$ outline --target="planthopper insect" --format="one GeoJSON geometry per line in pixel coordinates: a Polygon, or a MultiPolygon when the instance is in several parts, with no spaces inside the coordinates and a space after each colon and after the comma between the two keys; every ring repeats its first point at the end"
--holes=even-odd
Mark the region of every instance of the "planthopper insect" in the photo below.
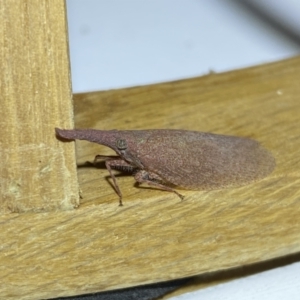
{"type": "Polygon", "coordinates": [[[176,187],[193,190],[208,190],[242,186],[263,178],[272,172],[275,167],[275,160],[271,153],[262,147],[257,141],[247,138],[184,130],[163,129],[141,130],[111,130],[77,129],[71,130],[55,128],[57,136],[68,140],[85,140],[107,146],[116,152],[118,156],[109,156],[97,155],[94,159],[104,158],[106,166],[113,181],[115,189],[119,197],[120,205],[122,205],[122,195],[112,169],[131,172],[138,183],[146,183],[151,186],[176,193],[182,200],[183,196],[174,189],[176,187]]]}

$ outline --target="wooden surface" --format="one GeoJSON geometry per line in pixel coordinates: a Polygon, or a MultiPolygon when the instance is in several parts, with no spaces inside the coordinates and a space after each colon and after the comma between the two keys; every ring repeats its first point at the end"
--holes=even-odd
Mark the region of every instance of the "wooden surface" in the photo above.
{"type": "Polygon", "coordinates": [[[7,299],[37,299],[88,293],[162,281],[243,266],[299,252],[300,248],[300,170],[299,150],[300,144],[300,87],[299,83],[300,67],[300,57],[268,65],[222,74],[214,74],[188,80],[135,88],[78,95],[74,98],[76,127],[88,127],[104,129],[180,128],[250,137],[259,141],[276,157],[277,167],[270,176],[256,183],[235,189],[208,191],[182,191],[186,199],[181,202],[175,194],[154,189],[135,186],[133,176],[117,176],[124,198],[124,207],[118,207],[118,198],[110,183],[107,170],[97,169],[84,162],[93,160],[95,154],[113,154],[108,148],[82,141],[77,142],[77,155],[79,182],[82,193],[81,206],[76,210],[34,214],[30,213],[4,215],[0,217],[0,236],[1,242],[0,263],[1,269],[0,294],[7,299]]]}
{"type": "Polygon", "coordinates": [[[1,189],[0,212],[45,211],[61,209],[71,209],[78,204],[78,184],[76,176],[75,154],[73,144],[61,144],[55,139],[54,126],[73,126],[73,114],[66,25],[65,4],[63,0],[48,1],[44,0],[0,0],[0,55],[1,59],[0,86],[1,102],[0,111],[1,115],[0,128],[1,132],[0,143],[0,183],[1,189]]]}

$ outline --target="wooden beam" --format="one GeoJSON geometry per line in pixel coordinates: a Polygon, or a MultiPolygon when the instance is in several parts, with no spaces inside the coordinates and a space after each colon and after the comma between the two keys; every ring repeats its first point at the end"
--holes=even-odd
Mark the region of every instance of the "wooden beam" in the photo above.
{"type": "Polygon", "coordinates": [[[1,101],[0,111],[1,115],[0,128],[1,132],[0,151],[1,158],[0,175],[1,196],[0,201],[0,212],[48,211],[62,209],[71,209],[79,204],[75,159],[74,143],[64,144],[57,141],[54,131],[55,126],[73,127],[73,114],[68,51],[68,39],[66,25],[65,4],[63,0],[48,1],[44,0],[0,0],[0,17],[1,21],[0,32],[0,53],[1,61],[0,84],[1,101]]]}
{"type": "Polygon", "coordinates": [[[300,57],[247,69],[186,80],[142,87],[76,95],[74,99],[76,106],[75,126],[106,129],[180,128],[251,137],[261,142],[276,157],[277,167],[272,174],[259,182],[239,188],[213,191],[181,191],[185,196],[185,201],[180,201],[176,195],[159,190],[135,186],[132,176],[118,176],[118,182],[123,194],[123,207],[118,207],[118,198],[110,183],[107,170],[93,167],[85,162],[92,161],[96,154],[113,154],[110,150],[101,146],[82,141],[77,142],[77,157],[79,181],[82,192],[82,204],[77,210],[34,214],[9,214],[0,216],[0,264],[1,268],[0,295],[6,299],[36,299],[75,295],[151,283],[222,270],[248,265],[295,253],[300,251],[300,189],[300,162],[298,153],[300,146],[300,110],[299,93],[300,57]]]}

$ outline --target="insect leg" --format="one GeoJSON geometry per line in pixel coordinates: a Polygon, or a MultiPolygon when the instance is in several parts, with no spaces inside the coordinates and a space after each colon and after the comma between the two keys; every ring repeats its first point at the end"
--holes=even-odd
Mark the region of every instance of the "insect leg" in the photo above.
{"type": "Polygon", "coordinates": [[[94,159],[93,164],[96,165],[98,161],[99,160],[103,159],[105,160],[112,159],[110,160],[114,159],[118,159],[120,157],[118,156],[112,156],[100,155],[96,155],[94,159]]]}
{"type": "Polygon", "coordinates": [[[149,185],[149,186],[153,186],[159,188],[163,190],[172,192],[179,196],[182,201],[184,197],[184,196],[180,194],[175,190],[170,187],[163,184],[163,179],[158,175],[154,173],[148,172],[144,170],[139,170],[134,176],[136,181],[139,183],[145,183],[149,185]]]}
{"type": "MultiPolygon", "coordinates": [[[[115,169],[129,171],[134,171],[134,167],[133,167],[128,163],[120,158],[119,157],[119,160],[117,156],[113,156],[114,159],[110,159],[108,158],[105,162],[106,167],[109,172],[114,184],[114,187],[119,197],[119,206],[123,206],[122,201],[122,194],[117,183],[117,181],[114,174],[113,175],[112,169],[115,169]]],[[[98,156],[98,154],[95,158],[96,161],[98,156]]]]}

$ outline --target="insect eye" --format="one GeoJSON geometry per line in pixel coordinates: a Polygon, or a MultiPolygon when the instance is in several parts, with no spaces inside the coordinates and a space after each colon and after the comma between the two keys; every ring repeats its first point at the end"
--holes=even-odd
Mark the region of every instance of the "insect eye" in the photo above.
{"type": "Polygon", "coordinates": [[[127,148],[127,144],[126,140],[122,139],[118,139],[116,142],[116,145],[119,150],[125,150],[127,148]]]}

